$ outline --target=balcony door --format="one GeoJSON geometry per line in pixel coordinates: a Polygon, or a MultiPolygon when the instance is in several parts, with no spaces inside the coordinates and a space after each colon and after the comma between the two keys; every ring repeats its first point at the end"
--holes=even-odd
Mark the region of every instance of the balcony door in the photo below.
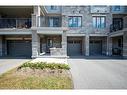
{"type": "Polygon", "coordinates": [[[115,27],[119,30],[123,28],[123,19],[121,18],[113,18],[113,23],[114,27],[115,27]]]}
{"type": "Polygon", "coordinates": [[[60,22],[58,17],[49,17],[48,26],[51,27],[59,27],[60,26],[60,22]]]}

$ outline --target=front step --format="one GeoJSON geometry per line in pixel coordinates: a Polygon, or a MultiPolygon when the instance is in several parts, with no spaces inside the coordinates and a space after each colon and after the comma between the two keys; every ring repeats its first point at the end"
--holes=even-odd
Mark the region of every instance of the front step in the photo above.
{"type": "Polygon", "coordinates": [[[36,58],[58,58],[62,59],[65,58],[69,58],[69,56],[50,56],[42,55],[44,56],[39,56],[36,58]]]}

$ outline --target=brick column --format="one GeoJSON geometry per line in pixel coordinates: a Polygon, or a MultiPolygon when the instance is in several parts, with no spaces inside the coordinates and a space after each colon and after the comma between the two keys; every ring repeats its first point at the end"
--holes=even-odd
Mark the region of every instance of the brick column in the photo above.
{"type": "Polygon", "coordinates": [[[112,54],[112,38],[111,37],[107,37],[107,51],[106,55],[111,56],[112,54]]]}
{"type": "Polygon", "coordinates": [[[89,56],[89,37],[88,33],[85,37],[85,55],[88,56],[89,56]]]}
{"type": "Polygon", "coordinates": [[[127,58],[127,31],[124,31],[123,40],[123,57],[127,58]]]}
{"type": "Polygon", "coordinates": [[[67,56],[67,38],[66,31],[63,31],[62,38],[62,43],[63,55],[67,56]]]}
{"type": "Polygon", "coordinates": [[[32,58],[34,58],[38,57],[38,56],[40,53],[40,38],[38,34],[37,35],[37,31],[32,31],[32,58]]]}

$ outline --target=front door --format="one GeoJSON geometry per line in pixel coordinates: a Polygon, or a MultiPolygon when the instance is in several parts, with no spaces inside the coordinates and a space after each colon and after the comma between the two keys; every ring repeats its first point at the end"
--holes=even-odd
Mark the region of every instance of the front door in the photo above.
{"type": "Polygon", "coordinates": [[[47,53],[50,53],[50,48],[54,47],[53,46],[53,42],[51,38],[47,38],[47,53]]]}

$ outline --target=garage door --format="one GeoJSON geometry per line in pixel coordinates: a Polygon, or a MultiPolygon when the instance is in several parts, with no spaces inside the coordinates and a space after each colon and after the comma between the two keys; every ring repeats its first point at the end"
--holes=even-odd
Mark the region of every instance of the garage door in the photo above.
{"type": "Polygon", "coordinates": [[[8,54],[9,56],[20,57],[31,57],[32,53],[31,41],[7,41],[7,48],[8,54]]]}
{"type": "Polygon", "coordinates": [[[102,42],[100,41],[90,41],[90,55],[101,55],[102,53],[102,42]]]}
{"type": "Polygon", "coordinates": [[[68,41],[67,50],[67,52],[69,56],[74,55],[74,56],[77,55],[81,55],[81,40],[77,40],[73,41],[68,41]]]}

